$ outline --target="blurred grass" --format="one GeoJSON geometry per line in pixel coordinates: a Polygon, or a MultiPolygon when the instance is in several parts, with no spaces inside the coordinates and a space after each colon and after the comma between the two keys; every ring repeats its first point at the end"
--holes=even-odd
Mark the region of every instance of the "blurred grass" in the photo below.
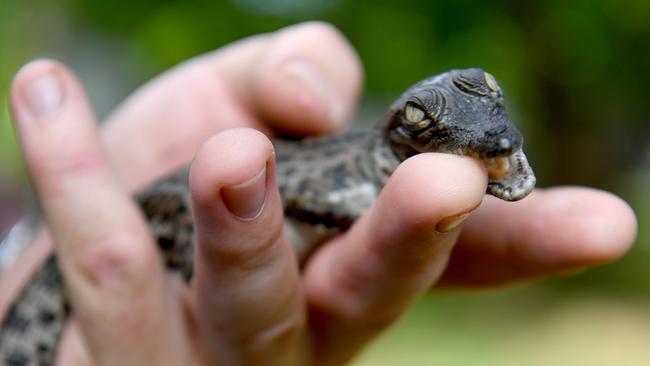
{"type": "MultiPolygon", "coordinates": [[[[0,184],[20,185],[26,182],[6,103],[10,79],[20,66],[34,57],[55,57],[72,66],[80,75],[100,116],[104,115],[138,85],[179,62],[251,34],[271,31],[303,20],[322,19],[337,25],[359,52],[365,67],[367,100],[389,100],[414,81],[449,68],[479,66],[495,75],[507,94],[511,112],[526,137],[526,149],[542,186],[561,184],[584,184],[612,191],[628,200],[638,215],[640,232],[636,245],[622,261],[572,276],[543,282],[524,288],[474,294],[446,294],[424,299],[398,325],[379,340],[353,365],[643,365],[650,357],[644,345],[649,341],[650,257],[650,52],[650,2],[641,0],[497,1],[460,0],[418,1],[261,1],[143,0],[100,2],[85,0],[0,0],[0,184]]],[[[363,115],[377,115],[375,104],[367,103],[363,115]]]]}
{"type": "Polygon", "coordinates": [[[357,366],[382,366],[397,365],[424,366],[439,365],[487,366],[606,365],[644,366],[648,364],[650,353],[647,344],[650,337],[650,314],[647,301],[598,297],[585,297],[562,302],[554,301],[538,289],[527,288],[490,293],[483,293],[468,295],[445,295],[423,299],[390,331],[384,335],[350,365],[357,366]]]}

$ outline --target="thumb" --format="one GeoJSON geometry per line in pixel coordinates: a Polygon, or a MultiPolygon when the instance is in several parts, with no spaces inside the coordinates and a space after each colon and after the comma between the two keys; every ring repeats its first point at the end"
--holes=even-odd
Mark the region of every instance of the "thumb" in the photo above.
{"type": "Polygon", "coordinates": [[[460,223],[481,201],[486,191],[487,175],[481,164],[473,159],[446,154],[420,154],[402,163],[389,180],[372,208],[344,235],[319,252],[308,266],[305,276],[305,288],[310,308],[310,318],[314,320],[322,358],[334,362],[341,362],[400,315],[414,299],[428,289],[441,275],[460,231],[460,223]]]}

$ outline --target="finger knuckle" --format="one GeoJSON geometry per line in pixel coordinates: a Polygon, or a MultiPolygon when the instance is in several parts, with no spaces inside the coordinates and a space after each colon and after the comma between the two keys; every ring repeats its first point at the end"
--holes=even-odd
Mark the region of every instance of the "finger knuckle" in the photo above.
{"type": "Polygon", "coordinates": [[[30,162],[32,171],[36,178],[48,183],[58,186],[64,181],[71,177],[93,174],[99,171],[103,166],[103,160],[99,149],[86,149],[88,150],[79,151],[66,154],[57,153],[45,154],[38,156],[30,162]]]}
{"type": "Polygon", "coordinates": [[[239,271],[246,272],[253,271],[268,264],[271,261],[278,257],[278,252],[282,247],[282,243],[286,238],[284,232],[283,226],[279,224],[269,226],[273,228],[270,232],[268,228],[263,230],[253,230],[247,234],[245,238],[240,237],[227,239],[215,245],[202,245],[201,253],[211,264],[220,266],[222,268],[235,268],[239,271]]]}
{"type": "Polygon", "coordinates": [[[98,237],[90,243],[87,243],[89,247],[84,250],[80,250],[80,252],[76,259],[76,268],[82,278],[93,287],[112,287],[116,284],[131,283],[135,283],[142,271],[147,271],[147,257],[142,250],[142,244],[129,236],[121,234],[110,234],[103,237],[98,237]]]}
{"type": "Polygon", "coordinates": [[[297,312],[288,316],[280,321],[276,321],[273,325],[257,331],[251,337],[246,337],[243,341],[249,351],[254,353],[262,350],[275,349],[289,349],[295,345],[303,334],[305,329],[305,319],[302,312],[297,312]]]}

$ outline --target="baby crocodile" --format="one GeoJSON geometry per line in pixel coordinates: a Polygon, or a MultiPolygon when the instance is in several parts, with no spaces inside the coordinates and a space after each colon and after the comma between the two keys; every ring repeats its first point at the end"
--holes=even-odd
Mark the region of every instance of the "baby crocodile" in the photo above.
{"type": "MultiPolygon", "coordinates": [[[[523,199],[535,186],[535,177],[522,150],[523,139],[506,114],[504,96],[494,77],[480,69],[450,70],[426,79],[410,87],[392,105],[386,117],[373,130],[293,141],[276,140],[277,179],[287,217],[295,224],[296,254],[302,262],[319,242],[317,238],[300,235],[306,229],[323,234],[333,234],[346,229],[374,202],[383,186],[401,161],[422,152],[441,152],[476,157],[484,162],[489,174],[487,193],[508,201],[523,199]]],[[[64,295],[62,278],[53,255],[34,275],[4,320],[0,333],[0,362],[9,365],[51,365],[65,321],[71,310],[64,295]]],[[[139,197],[139,202],[157,239],[168,268],[189,280],[192,274],[193,257],[193,225],[191,219],[187,173],[187,169],[157,184],[139,197]]]]}

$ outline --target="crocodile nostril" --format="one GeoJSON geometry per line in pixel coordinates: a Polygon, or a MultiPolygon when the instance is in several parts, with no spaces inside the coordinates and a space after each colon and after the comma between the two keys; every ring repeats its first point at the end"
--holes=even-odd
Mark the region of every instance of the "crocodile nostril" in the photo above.
{"type": "Polygon", "coordinates": [[[512,142],[510,139],[506,138],[501,138],[499,141],[499,147],[503,150],[509,150],[512,146],[512,142]]]}

